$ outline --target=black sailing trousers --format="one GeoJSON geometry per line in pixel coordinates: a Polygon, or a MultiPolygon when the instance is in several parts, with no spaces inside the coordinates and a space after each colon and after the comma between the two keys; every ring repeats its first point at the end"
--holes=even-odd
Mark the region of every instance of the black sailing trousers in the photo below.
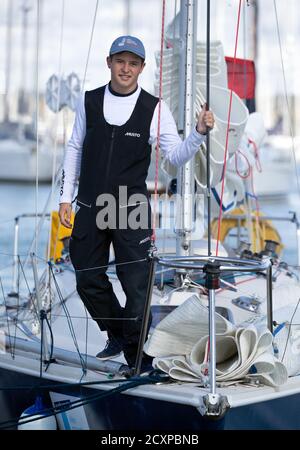
{"type": "Polygon", "coordinates": [[[151,240],[151,229],[111,229],[101,230],[97,228],[95,217],[87,222],[86,217],[89,212],[82,206],[75,216],[75,222],[70,242],[70,257],[76,272],[77,291],[91,316],[95,320],[102,331],[107,330],[109,337],[116,339],[122,346],[127,363],[132,367],[135,365],[138,343],[140,335],[149,278],[150,264],[147,258],[151,240]],[[112,285],[106,273],[108,265],[111,242],[114,249],[117,275],[126,296],[126,305],[122,308],[113,290],[112,285]]]}

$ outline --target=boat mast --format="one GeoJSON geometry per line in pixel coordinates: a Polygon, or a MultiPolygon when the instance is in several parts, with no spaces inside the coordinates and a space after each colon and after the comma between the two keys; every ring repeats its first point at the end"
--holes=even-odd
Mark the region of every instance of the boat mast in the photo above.
{"type": "Polygon", "coordinates": [[[132,4],[131,0],[125,0],[125,16],[124,23],[125,33],[126,35],[130,35],[131,33],[131,22],[132,8],[132,4]]]}
{"type": "Polygon", "coordinates": [[[5,84],[4,107],[4,121],[7,122],[9,121],[10,112],[9,109],[9,96],[11,76],[11,69],[12,39],[12,20],[13,4],[13,0],[9,0],[7,3],[7,17],[6,40],[6,56],[5,79],[5,84]]]}
{"type": "MultiPolygon", "coordinates": [[[[210,169],[210,138],[209,129],[207,129],[206,142],[206,177],[207,181],[206,185],[207,205],[207,224],[208,248],[208,256],[212,255],[211,254],[211,198],[210,169]]],[[[206,34],[206,106],[209,110],[210,102],[210,0],[207,0],[207,11],[206,34]]]]}
{"type": "MultiPolygon", "coordinates": [[[[197,1],[193,0],[187,1],[181,0],[180,9],[180,33],[181,47],[180,62],[179,85],[179,110],[178,125],[179,131],[185,139],[191,132],[195,124],[195,100],[196,87],[195,83],[196,77],[196,54],[197,32],[197,1]]],[[[178,182],[177,199],[177,216],[178,222],[176,226],[177,231],[176,246],[176,254],[182,256],[188,256],[192,254],[192,245],[191,236],[193,228],[194,194],[195,190],[194,171],[194,160],[192,159],[179,169],[177,178],[178,182]]]]}
{"type": "Polygon", "coordinates": [[[21,61],[21,86],[19,92],[19,99],[18,106],[19,114],[23,115],[28,112],[28,102],[26,97],[27,77],[27,53],[28,31],[28,13],[32,9],[28,4],[28,0],[23,0],[23,3],[21,7],[22,13],[22,37],[21,46],[22,50],[21,55],[22,60],[21,61]]]}

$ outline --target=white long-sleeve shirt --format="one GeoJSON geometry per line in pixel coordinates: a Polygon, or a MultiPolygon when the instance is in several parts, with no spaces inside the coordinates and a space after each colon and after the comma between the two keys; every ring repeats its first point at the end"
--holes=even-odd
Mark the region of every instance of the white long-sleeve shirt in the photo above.
{"type": "MultiPolygon", "coordinates": [[[[78,102],[72,134],[65,153],[59,203],[71,203],[80,172],[83,142],[86,134],[86,117],[83,95],[78,102]]],[[[182,165],[192,158],[199,148],[205,137],[196,131],[196,126],[189,136],[183,142],[178,134],[174,119],[166,103],[162,101],[161,106],[160,131],[160,149],[164,157],[168,159],[173,165],[178,166],[182,165]]],[[[133,94],[125,96],[114,95],[109,89],[108,84],[105,90],[103,107],[105,120],[112,125],[121,126],[128,120],[132,113],[141,90],[140,86],[133,94]]],[[[149,144],[155,144],[157,139],[158,119],[158,113],[159,107],[157,103],[151,122],[149,144]]]]}

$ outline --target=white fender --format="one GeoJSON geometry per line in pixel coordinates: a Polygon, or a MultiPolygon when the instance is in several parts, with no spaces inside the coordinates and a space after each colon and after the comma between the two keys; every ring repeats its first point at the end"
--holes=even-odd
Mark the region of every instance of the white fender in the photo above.
{"type": "Polygon", "coordinates": [[[47,408],[43,403],[41,396],[37,396],[34,404],[24,410],[20,417],[18,426],[18,430],[57,430],[57,424],[56,419],[54,415],[50,416],[46,413],[40,412],[47,408]],[[31,416],[33,414],[36,416],[28,417],[30,419],[36,418],[36,420],[26,423],[22,424],[21,419],[26,419],[27,416],[31,416]]]}

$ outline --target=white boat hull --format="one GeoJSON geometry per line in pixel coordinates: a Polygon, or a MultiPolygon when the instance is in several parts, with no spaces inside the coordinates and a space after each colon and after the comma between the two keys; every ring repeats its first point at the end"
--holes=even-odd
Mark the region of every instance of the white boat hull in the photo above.
{"type": "MultiPolygon", "coordinates": [[[[0,143],[0,180],[5,181],[31,182],[36,179],[37,167],[38,169],[38,179],[42,182],[49,182],[52,180],[53,162],[54,157],[52,148],[48,148],[42,145],[37,156],[35,143],[30,141],[23,144],[12,140],[2,140],[0,143]]],[[[62,153],[60,149],[57,156],[56,167],[62,162],[62,153]]]]}

